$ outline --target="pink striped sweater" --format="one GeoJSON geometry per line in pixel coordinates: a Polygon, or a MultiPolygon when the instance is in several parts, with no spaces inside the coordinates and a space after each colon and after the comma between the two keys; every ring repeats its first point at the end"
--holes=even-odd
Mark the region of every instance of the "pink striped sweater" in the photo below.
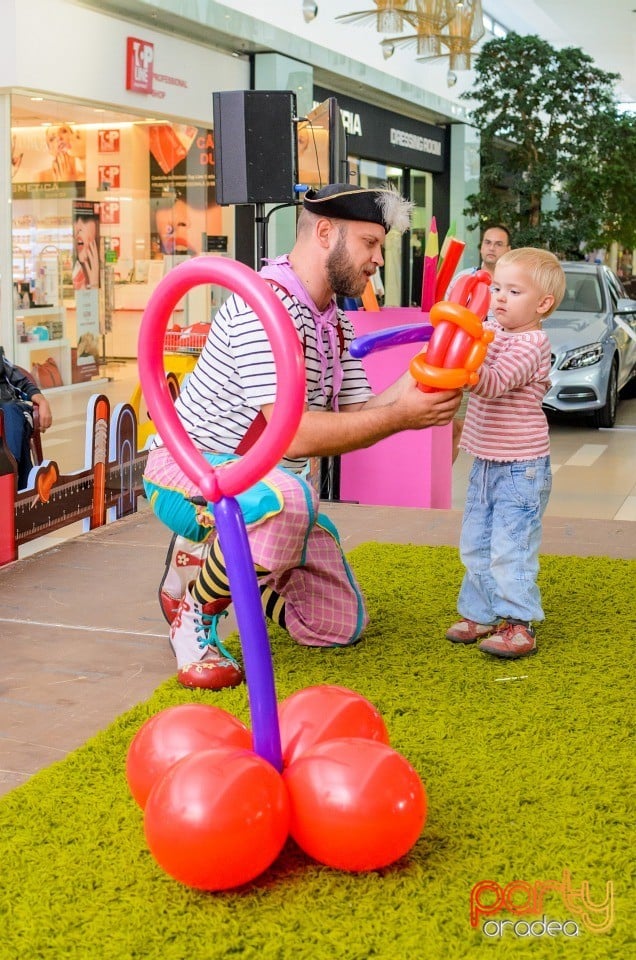
{"type": "Polygon", "coordinates": [[[486,358],[479,372],[479,382],[471,389],[460,446],[464,451],[482,459],[503,462],[532,460],[549,454],[549,432],[546,417],[542,409],[542,400],[550,385],[551,352],[548,337],[542,330],[514,333],[506,332],[497,321],[489,319],[483,325],[495,331],[495,339],[489,346],[486,358]]]}

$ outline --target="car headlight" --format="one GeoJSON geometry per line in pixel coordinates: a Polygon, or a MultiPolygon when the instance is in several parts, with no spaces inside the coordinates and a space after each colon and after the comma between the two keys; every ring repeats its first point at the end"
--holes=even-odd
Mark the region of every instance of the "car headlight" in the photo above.
{"type": "Polygon", "coordinates": [[[597,363],[602,359],[603,353],[603,346],[599,343],[593,343],[567,352],[563,360],[559,365],[559,369],[565,370],[572,369],[578,369],[591,366],[597,363]]]}

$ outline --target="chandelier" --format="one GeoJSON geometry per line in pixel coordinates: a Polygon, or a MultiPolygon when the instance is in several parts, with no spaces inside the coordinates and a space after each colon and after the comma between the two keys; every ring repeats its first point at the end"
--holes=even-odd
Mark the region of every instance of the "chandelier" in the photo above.
{"type": "Polygon", "coordinates": [[[363,24],[374,23],[377,31],[384,34],[403,34],[410,26],[415,32],[387,37],[380,42],[385,60],[392,56],[397,47],[410,45],[416,48],[416,59],[420,62],[428,62],[447,57],[449,61],[449,82],[455,71],[471,70],[473,48],[485,33],[481,0],[374,0],[375,8],[339,15],[335,20],[349,24],[358,23],[363,24]]]}
{"type": "Polygon", "coordinates": [[[485,33],[482,10],[481,0],[465,0],[456,4],[455,13],[446,30],[440,36],[441,43],[448,49],[449,63],[449,71],[471,70],[472,49],[485,33]]]}
{"type": "Polygon", "coordinates": [[[391,37],[381,41],[381,45],[385,59],[389,58],[398,46],[415,46],[418,58],[428,58],[441,56],[443,54],[440,35],[454,17],[456,8],[456,0],[415,0],[415,18],[416,33],[404,36],[391,37]]]}
{"type": "Polygon", "coordinates": [[[389,33],[403,31],[407,25],[416,26],[417,15],[411,8],[411,0],[374,0],[375,9],[353,12],[349,14],[340,15],[334,19],[343,23],[367,23],[375,21],[377,33],[389,33]]]}

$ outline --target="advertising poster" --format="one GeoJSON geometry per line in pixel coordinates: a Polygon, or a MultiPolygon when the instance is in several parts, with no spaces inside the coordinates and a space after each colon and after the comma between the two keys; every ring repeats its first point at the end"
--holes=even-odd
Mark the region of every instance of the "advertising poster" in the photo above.
{"type": "Polygon", "coordinates": [[[76,345],[73,351],[73,382],[81,382],[90,378],[97,373],[100,329],[99,316],[99,303],[101,278],[100,261],[100,203],[86,200],[74,200],[73,205],[73,267],[72,274],[76,311],[76,345]]]}
{"type": "Polygon", "coordinates": [[[151,223],[151,246],[153,257],[198,255],[207,249],[207,237],[222,233],[222,210],[215,202],[214,147],[212,131],[190,125],[162,123],[148,126],[151,223]]]}
{"type": "Polygon", "coordinates": [[[13,128],[11,138],[12,164],[12,191],[14,199],[51,197],[56,198],[85,196],[86,184],[86,135],[82,128],[63,123],[37,128],[13,128]]]}

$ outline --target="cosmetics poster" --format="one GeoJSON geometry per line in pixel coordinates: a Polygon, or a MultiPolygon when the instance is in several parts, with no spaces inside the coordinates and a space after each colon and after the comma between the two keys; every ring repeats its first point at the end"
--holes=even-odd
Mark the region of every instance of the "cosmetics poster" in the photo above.
{"type": "Polygon", "coordinates": [[[164,123],[148,125],[151,234],[152,256],[173,255],[184,256],[201,254],[207,247],[207,237],[222,233],[222,210],[215,202],[214,145],[212,131],[190,125],[164,123]]]}
{"type": "Polygon", "coordinates": [[[57,123],[44,127],[13,128],[11,136],[12,190],[14,199],[50,197],[57,198],[86,196],[86,131],[79,126],[63,123],[57,123]]]}

